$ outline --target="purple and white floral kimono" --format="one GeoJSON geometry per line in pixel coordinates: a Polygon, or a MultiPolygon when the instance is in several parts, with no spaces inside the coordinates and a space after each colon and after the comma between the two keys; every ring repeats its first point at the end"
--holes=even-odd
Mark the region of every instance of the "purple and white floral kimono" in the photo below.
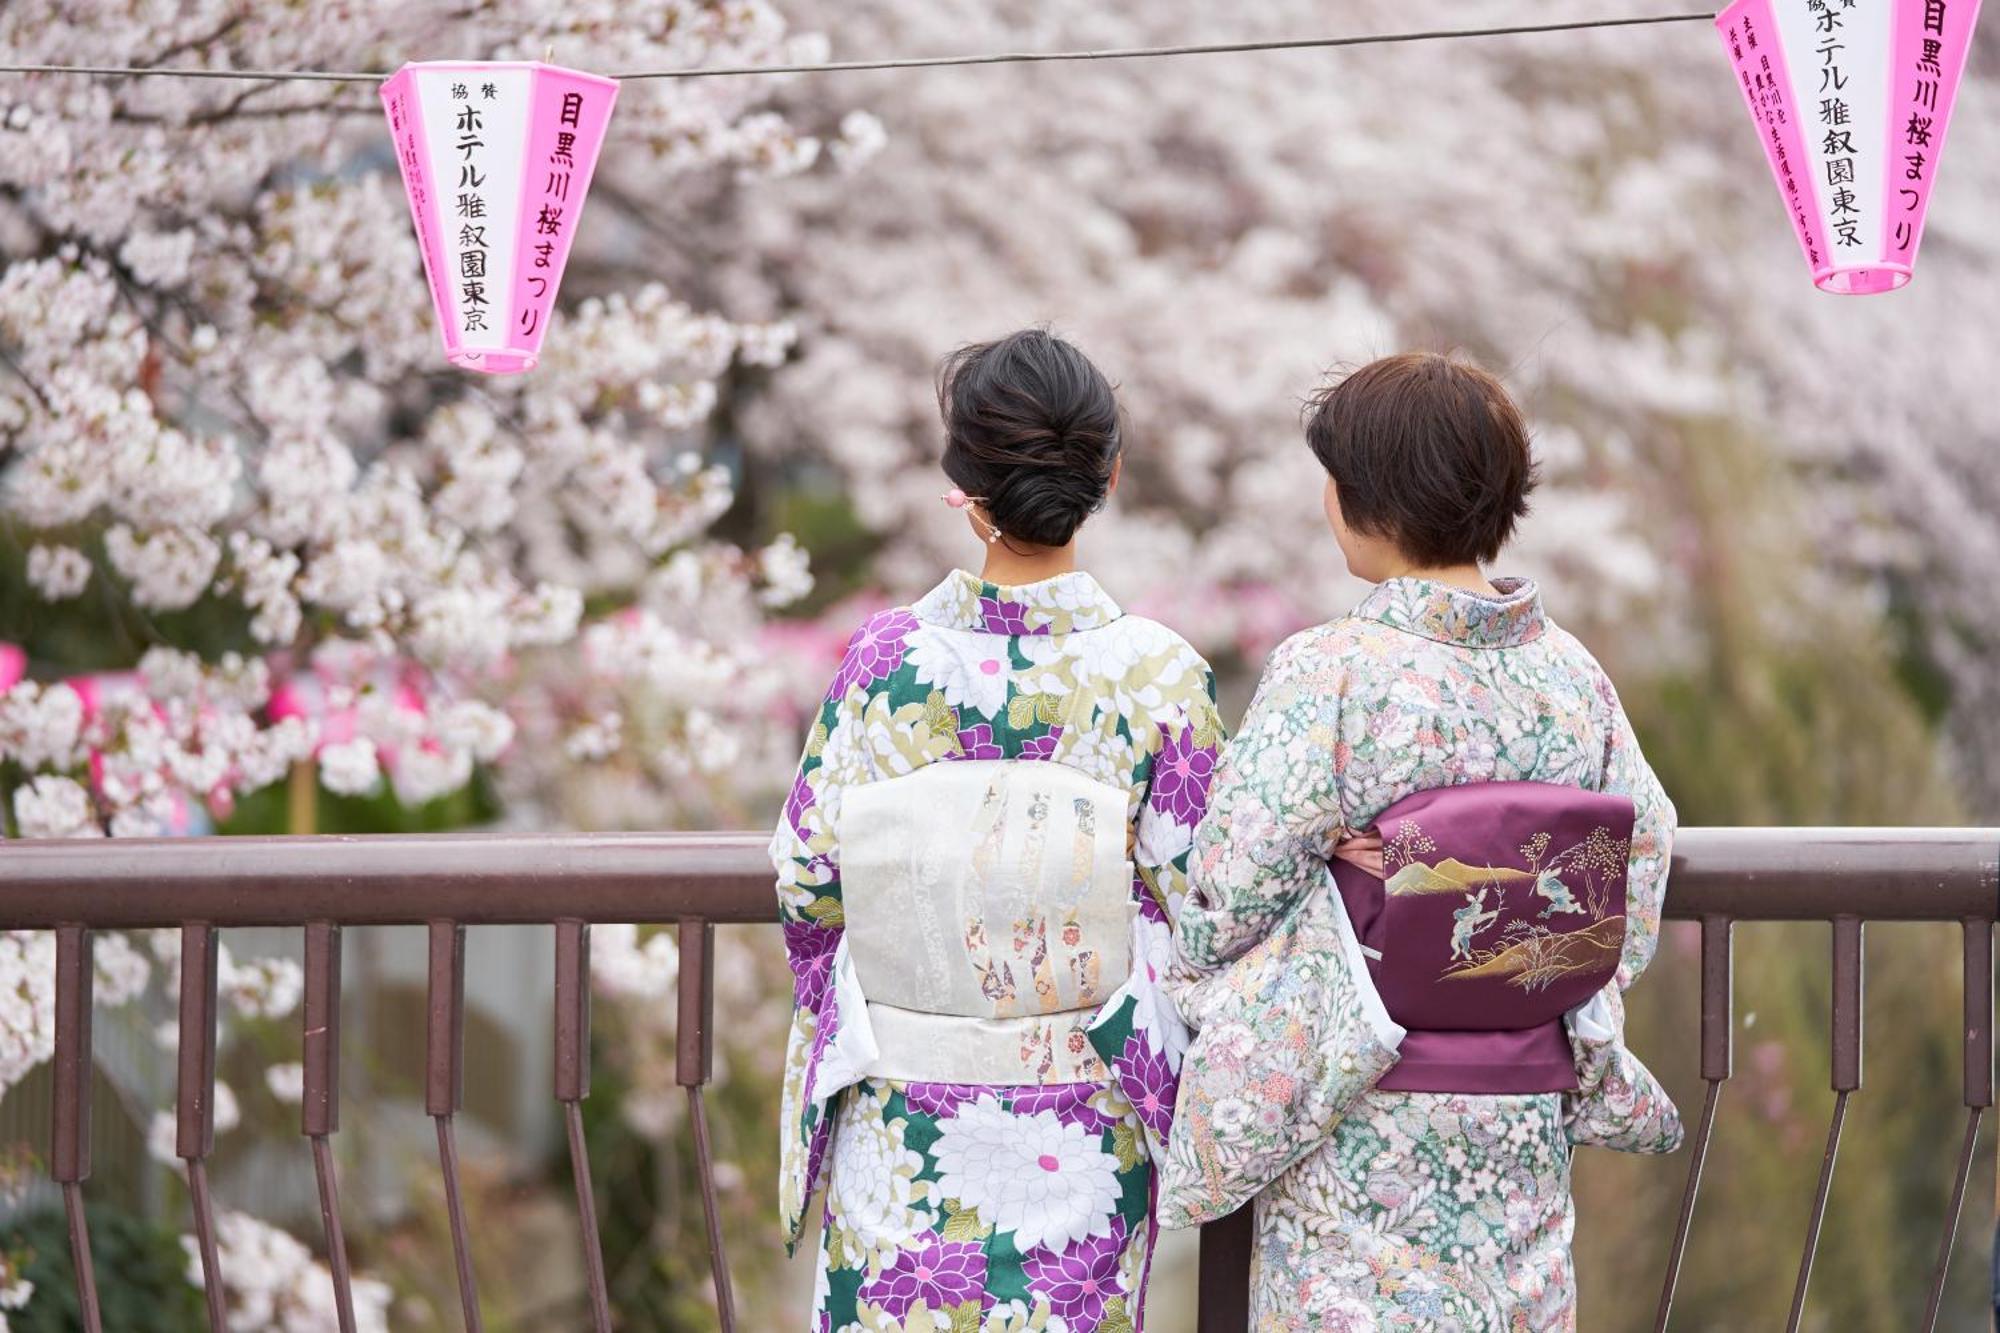
{"type": "Polygon", "coordinates": [[[909,1329],[1137,1333],[1154,1230],[1153,1163],[1168,1133],[1185,1031],[1157,985],[1172,958],[1171,929],[1221,737],[1207,664],[1171,630],[1122,611],[1082,572],[1006,589],[958,571],[913,606],[878,613],[856,632],[819,715],[772,849],[796,1000],[784,1085],[782,1206],[789,1237],[796,1242],[810,1195],[824,1183],[827,1197],[813,1328],[821,1333],[909,1329]]]}
{"type": "MultiPolygon", "coordinates": [[[[1571,954],[1611,981],[1566,1018],[1568,1046],[1534,1030],[1503,1061],[1468,1070],[1503,1034],[1431,1032],[1421,1048],[1360,981],[1370,965],[1327,955],[1323,994],[1349,996],[1351,1012],[1318,1015],[1313,1030],[1350,1033],[1350,1050],[1302,1052],[1379,1081],[1358,1090],[1328,1133],[1229,1109],[1227,1086],[1189,1098],[1176,1150],[1198,1138],[1209,1160],[1273,1164],[1280,1173],[1257,1196],[1252,1321],[1255,1329],[1537,1331],[1575,1326],[1570,1155],[1573,1143],[1662,1152],[1679,1144],[1680,1122],[1665,1094],[1623,1046],[1622,993],[1653,956],[1675,819],[1604,673],[1576,640],[1547,620],[1532,582],[1496,579],[1494,598],[1415,578],[1384,581],[1349,615],[1291,638],[1275,652],[1240,732],[1222,760],[1190,870],[1191,893],[1176,926],[1190,1013],[1205,1013],[1211,986],[1324,884],[1333,844],[1382,820],[1389,885],[1346,898],[1348,909],[1428,911],[1431,956],[1406,1007],[1451,991],[1438,977],[1547,980],[1571,954]],[[1617,802],[1571,801],[1586,818],[1554,841],[1520,822],[1521,843],[1457,826],[1435,848],[1415,814],[1424,794],[1504,782],[1608,794],[1617,802]],[[1605,857],[1625,860],[1621,922],[1605,857]],[[1544,923],[1574,919],[1580,930],[1551,935],[1544,923]],[[1411,1062],[1402,1077],[1381,1075],[1400,1058],[1411,1062]]],[[[1242,1041],[1263,1067],[1278,1067],[1292,1022],[1277,1013],[1258,1030],[1254,1010],[1242,1041]]],[[[1436,805],[1460,823],[1467,805],[1453,797],[1436,805]]],[[[1348,936],[1378,927],[1356,916],[1348,936]]]]}

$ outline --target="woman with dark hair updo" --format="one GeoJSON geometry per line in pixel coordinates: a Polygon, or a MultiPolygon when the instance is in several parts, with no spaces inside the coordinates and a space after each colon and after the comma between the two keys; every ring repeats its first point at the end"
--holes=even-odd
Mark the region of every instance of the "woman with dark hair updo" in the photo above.
{"type": "Polygon", "coordinates": [[[962,512],[984,562],[980,574],[957,570],[917,602],[874,615],[855,633],[814,726],[772,850],[796,994],[783,1109],[782,1208],[794,1244],[811,1194],[826,1187],[814,1333],[924,1329],[1140,1333],[1153,1232],[1153,1162],[1168,1137],[1186,1032],[1156,986],[1171,958],[1171,928],[1221,736],[1207,664],[1172,630],[1123,611],[1076,562],[1077,530],[1115,491],[1124,443],[1113,387],[1075,346],[1039,329],[956,351],[940,371],[947,505],[962,512]]]}
{"type": "Polygon", "coordinates": [[[1662,1153],[1681,1140],[1674,1105],[1623,1042],[1622,995],[1654,954],[1675,818],[1605,674],[1581,644],[1548,619],[1533,581],[1485,573],[1526,512],[1536,473],[1523,416],[1493,376],[1456,358],[1412,353],[1367,365],[1315,397],[1304,434],[1325,475],[1325,514],[1350,571],[1377,586],[1349,613],[1281,644],[1215,777],[1211,808],[1198,832],[1172,985],[1195,1035],[1162,1175],[1160,1213],[1170,1226],[1214,1220],[1254,1199],[1253,1327],[1259,1330],[1447,1329],[1483,1333],[1575,1328],[1570,1161],[1575,1144],[1662,1153]]]}

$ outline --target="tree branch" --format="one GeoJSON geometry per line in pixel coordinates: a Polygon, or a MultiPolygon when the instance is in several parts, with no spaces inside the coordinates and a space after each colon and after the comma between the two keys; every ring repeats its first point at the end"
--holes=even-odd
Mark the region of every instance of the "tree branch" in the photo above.
{"type": "Polygon", "coordinates": [[[0,346],[0,365],[4,365],[11,372],[26,386],[45,412],[53,410],[46,394],[39,385],[20,365],[4,346],[0,346]]]}
{"type": "Polygon", "coordinates": [[[246,16],[241,12],[229,17],[210,33],[183,39],[170,45],[153,57],[135,60],[135,67],[148,68],[163,65],[178,56],[221,40],[242,24],[246,16]]]}

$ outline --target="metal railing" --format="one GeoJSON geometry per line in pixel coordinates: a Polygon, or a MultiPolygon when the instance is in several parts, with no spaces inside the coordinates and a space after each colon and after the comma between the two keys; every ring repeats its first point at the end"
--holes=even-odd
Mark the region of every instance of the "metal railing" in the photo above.
{"type": "MultiPolygon", "coordinates": [[[[479,1333],[481,1319],[452,1125],[462,1101],[466,925],[546,923],[555,927],[554,1093],[566,1120],[594,1329],[609,1333],[612,1323],[579,1105],[590,1089],[589,926],[594,923],[669,923],[680,931],[677,1080],[687,1091],[721,1329],[738,1328],[723,1241],[703,1089],[712,1077],[714,925],[775,921],[775,902],[762,834],[509,835],[16,842],[0,847],[0,929],[54,930],[57,950],[51,1173],[65,1201],[77,1293],[87,1333],[101,1331],[82,1186],[90,1175],[92,930],[176,927],[181,931],[176,1153],[186,1165],[211,1330],[227,1327],[206,1165],[214,1143],[218,929],[294,926],[305,933],[302,1131],[310,1142],[340,1329],[352,1333],[354,1317],[331,1140],[339,1125],[341,928],[362,925],[424,926],[429,932],[425,1107],[435,1124],[464,1327],[479,1333]]],[[[1787,1329],[1800,1325],[1849,1095],[1861,1088],[1864,923],[1882,920],[1958,923],[1963,933],[1965,1129],[1922,1326],[1934,1327],[1983,1112],[1993,1104],[1992,931],[2000,906],[2000,829],[1684,829],[1677,840],[1666,915],[1701,923],[1701,1074],[1707,1085],[1654,1327],[1666,1328],[1732,1052],[1732,926],[1739,921],[1827,921],[1831,928],[1833,1113],[1787,1329]]],[[[1251,1219],[1247,1210],[1203,1230],[1198,1323],[1203,1333],[1245,1331],[1251,1219]]]]}

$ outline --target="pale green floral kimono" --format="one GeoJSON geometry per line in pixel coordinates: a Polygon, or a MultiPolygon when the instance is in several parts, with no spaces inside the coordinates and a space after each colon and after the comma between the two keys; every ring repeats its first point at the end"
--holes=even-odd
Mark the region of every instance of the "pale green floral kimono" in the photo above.
{"type": "MultiPolygon", "coordinates": [[[[1536,1331],[1575,1326],[1570,1156],[1573,1143],[1604,1143],[1634,1151],[1667,1151],[1679,1143],[1680,1123],[1665,1095],[1623,1047],[1621,995],[1654,954],[1675,812],[1641,754],[1609,680],[1584,648],[1546,618],[1532,582],[1496,579],[1497,599],[1424,580],[1387,580],[1347,616],[1292,637],[1275,652],[1240,733],[1220,762],[1190,868],[1190,896],[1176,927],[1183,985],[1213,974],[1271,932],[1322,877],[1334,843],[1410,793],[1459,784],[1520,779],[1627,795],[1637,809],[1628,872],[1628,929],[1615,981],[1570,1021],[1583,1087],[1578,1094],[1487,1095],[1365,1091],[1330,1133],[1257,1197],[1252,1323],[1256,1329],[1536,1331]]],[[[1401,1037],[1393,1028],[1357,1042],[1356,1059],[1372,1062],[1401,1037]]],[[[1217,1132],[1255,1137],[1255,1121],[1217,1132]]]]}

